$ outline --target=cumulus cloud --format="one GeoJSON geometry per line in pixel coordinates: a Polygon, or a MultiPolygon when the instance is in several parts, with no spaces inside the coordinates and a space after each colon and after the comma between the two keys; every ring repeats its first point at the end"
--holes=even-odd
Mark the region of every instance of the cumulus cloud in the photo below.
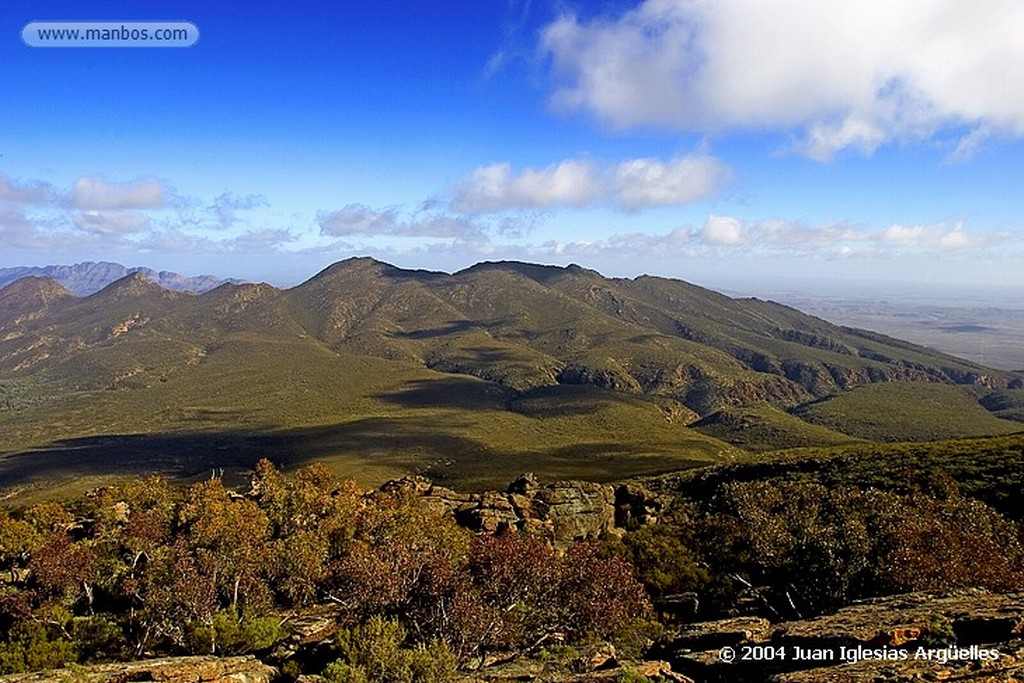
{"type": "Polygon", "coordinates": [[[585,159],[567,159],[542,169],[528,168],[515,175],[507,162],[477,168],[470,176],[455,186],[452,205],[456,211],[478,213],[517,209],[532,209],[562,206],[581,207],[600,204],[610,204],[627,211],[635,211],[650,207],[683,205],[708,197],[716,193],[728,175],[728,169],[721,161],[707,154],[699,153],[675,158],[666,162],[649,158],[632,159],[612,166],[585,159]]]}
{"type": "Polygon", "coordinates": [[[737,219],[729,217],[710,215],[700,233],[701,239],[709,244],[725,246],[737,245],[745,242],[744,227],[737,219]]]}
{"type": "Polygon", "coordinates": [[[74,184],[70,198],[70,203],[73,207],[84,210],[141,209],[157,208],[165,205],[172,194],[162,182],[154,178],[145,178],[129,183],[112,183],[94,175],[77,178],[74,184]]]}
{"type": "Polygon", "coordinates": [[[46,241],[41,233],[38,225],[28,219],[24,212],[16,209],[5,209],[0,206],[0,245],[11,248],[37,248],[46,246],[46,241]]]}
{"type": "Polygon", "coordinates": [[[494,211],[509,208],[542,208],[556,206],[583,206],[593,202],[600,196],[602,188],[594,164],[588,161],[569,159],[542,169],[526,169],[517,175],[513,173],[509,163],[500,163],[479,167],[455,188],[453,206],[457,211],[480,212],[494,211]]]}
{"type": "Polygon", "coordinates": [[[653,159],[635,159],[624,162],[617,167],[615,185],[621,204],[627,209],[637,209],[655,206],[670,206],[686,204],[714,195],[728,174],[728,170],[722,162],[708,155],[693,155],[676,158],[666,163],[653,159]]]}
{"type": "Polygon", "coordinates": [[[945,252],[997,245],[1010,238],[1010,234],[969,232],[961,221],[926,225],[912,225],[894,224],[882,229],[838,223],[818,227],[778,220],[770,220],[745,223],[735,218],[711,215],[696,237],[708,245],[723,247],[749,247],[789,254],[829,251],[839,254],[850,254],[866,250],[876,253],[917,252],[925,251],[945,252]]]}
{"type": "Polygon", "coordinates": [[[657,125],[691,131],[715,131],[732,128],[798,130],[796,149],[821,160],[849,147],[868,153],[890,140],[921,140],[949,127],[968,128],[966,147],[979,143],[978,130],[1024,135],[1024,71],[1015,67],[1024,61],[1024,44],[1016,28],[1024,24],[1024,4],[1013,0],[991,0],[982,4],[955,0],[858,0],[766,2],[743,0],[646,0],[630,11],[584,19],[566,14],[543,28],[539,48],[550,60],[556,84],[552,99],[557,108],[586,110],[617,127],[657,125]]]}
{"type": "Polygon", "coordinates": [[[233,249],[243,251],[255,251],[272,250],[284,244],[295,241],[297,237],[289,229],[259,229],[248,231],[232,239],[228,244],[233,249]]]}
{"type": "Polygon", "coordinates": [[[397,209],[376,210],[362,204],[349,204],[336,211],[320,213],[319,220],[322,234],[338,237],[357,235],[392,234],[399,229],[401,224],[397,209]]]}
{"type": "Polygon", "coordinates": [[[236,213],[268,206],[263,195],[223,193],[212,200],[178,196],[169,185],[150,177],[127,183],[113,183],[97,176],[80,176],[68,191],[57,191],[51,183],[39,181],[16,181],[0,172],[0,248],[51,250],[74,245],[104,250],[164,251],[179,253],[226,253],[274,251],[298,238],[290,228],[272,228],[244,225],[236,213]],[[219,229],[236,228],[223,233],[219,229]]]}

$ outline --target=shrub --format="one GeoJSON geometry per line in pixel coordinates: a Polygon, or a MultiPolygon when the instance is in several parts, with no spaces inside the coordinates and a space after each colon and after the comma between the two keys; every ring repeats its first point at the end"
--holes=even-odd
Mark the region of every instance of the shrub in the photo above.
{"type": "Polygon", "coordinates": [[[934,497],[918,492],[902,494],[874,489],[827,488],[818,484],[753,482],[726,485],[712,504],[713,513],[701,524],[700,535],[706,556],[721,576],[744,573],[754,585],[773,587],[779,593],[789,593],[804,616],[835,609],[855,599],[900,592],[972,586],[999,590],[1019,586],[1024,579],[1024,556],[1019,527],[982,502],[963,497],[954,488],[934,497]]]}
{"type": "Polygon", "coordinates": [[[5,642],[0,643],[0,674],[17,673],[61,667],[77,660],[73,643],[56,633],[54,628],[35,622],[20,622],[12,628],[5,642]]]}
{"type": "Polygon", "coordinates": [[[186,641],[188,649],[196,654],[213,652],[224,655],[244,654],[268,648],[283,637],[283,630],[277,619],[268,617],[239,618],[235,610],[229,608],[216,612],[210,625],[194,621],[186,630],[186,641]]]}
{"type": "Polygon", "coordinates": [[[457,667],[456,657],[444,642],[435,640],[428,645],[419,645],[412,648],[403,647],[407,632],[400,624],[377,616],[358,626],[348,629],[342,629],[337,633],[335,644],[341,656],[326,668],[323,674],[328,683],[444,683],[454,678],[457,667]]]}

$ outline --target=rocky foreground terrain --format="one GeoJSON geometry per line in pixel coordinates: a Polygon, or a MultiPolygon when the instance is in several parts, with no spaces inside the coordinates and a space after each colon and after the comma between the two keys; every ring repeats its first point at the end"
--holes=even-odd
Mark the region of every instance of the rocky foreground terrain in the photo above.
{"type": "MultiPolygon", "coordinates": [[[[458,680],[462,683],[508,683],[526,681],[561,683],[666,681],[705,683],[809,683],[959,681],[1011,683],[1024,680],[1024,592],[1000,595],[981,590],[964,590],[945,593],[913,593],[860,602],[827,617],[775,624],[758,617],[742,617],[686,625],[672,642],[652,652],[650,660],[632,661],[618,658],[613,646],[600,643],[555,659],[524,659],[487,666],[458,680]],[[786,660],[728,662],[726,653],[761,652],[781,649],[787,652],[786,660]],[[834,653],[834,661],[799,661],[794,656],[798,648],[801,653],[834,653]],[[881,659],[877,657],[896,657],[906,652],[906,659],[881,659]]],[[[282,679],[278,670],[251,656],[218,658],[201,656],[157,659],[0,677],[3,683],[71,681],[86,683],[141,682],[184,683],[271,683],[282,679]]],[[[333,620],[325,613],[298,620],[291,645],[309,647],[329,639],[334,629],[333,620]]],[[[303,683],[321,683],[320,676],[301,676],[303,683]]]]}
{"type": "MultiPolygon", "coordinates": [[[[477,670],[462,674],[461,683],[562,682],[606,681],[632,683],[643,681],[710,682],[835,683],[850,681],[1024,681],[1024,592],[999,593],[981,589],[962,589],[943,592],[918,592],[859,601],[834,613],[814,618],[774,623],[756,613],[694,623],[677,611],[674,635],[657,645],[649,646],[641,659],[626,657],[607,642],[546,651],[545,655],[486,661],[477,670]]],[[[530,475],[523,475],[502,492],[460,494],[415,476],[388,483],[384,488],[403,489],[421,496],[429,505],[450,511],[463,527],[490,532],[513,528],[547,536],[556,546],[657,521],[664,501],[639,484],[613,486],[582,482],[563,482],[541,485],[530,475]]],[[[176,657],[0,677],[2,683],[21,683],[46,681],[204,683],[269,683],[296,679],[282,675],[280,665],[299,653],[328,647],[336,629],[337,607],[322,605],[289,616],[292,632],[287,642],[258,657],[176,657]]],[[[677,596],[676,605],[661,604],[662,609],[686,607],[687,596],[677,596]]],[[[325,679],[309,675],[297,678],[306,683],[322,683],[325,679]]]]}

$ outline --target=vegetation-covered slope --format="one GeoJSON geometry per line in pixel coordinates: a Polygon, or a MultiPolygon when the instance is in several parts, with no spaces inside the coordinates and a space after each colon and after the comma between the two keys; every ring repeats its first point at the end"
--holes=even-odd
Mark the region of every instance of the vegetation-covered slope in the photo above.
{"type": "Polygon", "coordinates": [[[0,457],[0,484],[141,470],[185,476],[213,468],[244,469],[263,454],[287,461],[320,458],[370,484],[412,469],[468,487],[495,485],[528,468],[544,475],[610,479],[730,458],[737,452],[721,440],[756,450],[842,442],[850,438],[925,438],[1002,433],[1017,427],[989,415],[972,397],[989,407],[1015,400],[1022,378],[867,332],[845,329],[768,301],[736,300],[683,282],[649,277],[618,281],[575,266],[563,268],[517,263],[484,263],[452,275],[399,269],[370,259],[349,259],[286,291],[262,284],[227,284],[200,295],[166,291],[135,273],[88,297],[76,298],[52,281],[29,277],[0,290],[0,434],[7,456],[0,457]],[[848,387],[913,380],[916,400],[901,407],[940,404],[958,419],[880,411],[889,421],[871,422],[871,402],[852,403],[862,389],[821,401],[848,387]],[[850,419],[826,421],[827,407],[852,405],[850,419]],[[952,383],[972,388],[951,404],[952,383]],[[945,430],[910,426],[939,421],[945,430]]]}

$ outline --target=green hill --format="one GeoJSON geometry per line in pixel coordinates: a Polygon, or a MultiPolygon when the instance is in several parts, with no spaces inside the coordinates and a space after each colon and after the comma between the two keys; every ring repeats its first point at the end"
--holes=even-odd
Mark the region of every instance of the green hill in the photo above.
{"type": "Polygon", "coordinates": [[[1021,424],[996,417],[982,406],[974,395],[960,387],[917,382],[866,385],[800,407],[794,411],[796,415],[809,422],[864,439],[876,441],[898,441],[937,440],[961,437],[995,435],[1024,431],[1021,424]]]}
{"type": "Polygon", "coordinates": [[[606,279],[594,271],[519,263],[484,263],[454,274],[404,270],[369,259],[350,259],[331,266],[299,286],[284,291],[264,284],[224,285],[200,295],[167,291],[134,274],[78,299],[52,281],[27,277],[0,291],[0,487],[159,470],[187,478],[217,467],[240,473],[264,455],[289,463],[322,458],[368,485],[413,470],[469,488],[501,485],[525,469],[550,477],[617,478],[733,458],[739,452],[726,441],[754,450],[844,442],[854,437],[880,440],[1004,433],[1011,429],[974,400],[1015,400],[1023,379],[880,335],[835,326],[782,305],[751,299],[736,300],[683,282],[658,278],[606,279]],[[905,387],[912,394],[889,396],[883,387],[905,387]],[[971,388],[973,399],[952,384],[971,388]]]}
{"type": "Polygon", "coordinates": [[[1024,389],[1008,389],[1010,390],[995,391],[982,398],[980,402],[984,407],[1000,418],[1024,423],[1024,389]]]}
{"type": "Polygon", "coordinates": [[[772,406],[763,404],[756,406],[748,406],[724,409],[691,424],[690,427],[702,433],[754,452],[759,452],[811,446],[825,446],[851,443],[862,440],[835,430],[808,422],[772,406]]]}

